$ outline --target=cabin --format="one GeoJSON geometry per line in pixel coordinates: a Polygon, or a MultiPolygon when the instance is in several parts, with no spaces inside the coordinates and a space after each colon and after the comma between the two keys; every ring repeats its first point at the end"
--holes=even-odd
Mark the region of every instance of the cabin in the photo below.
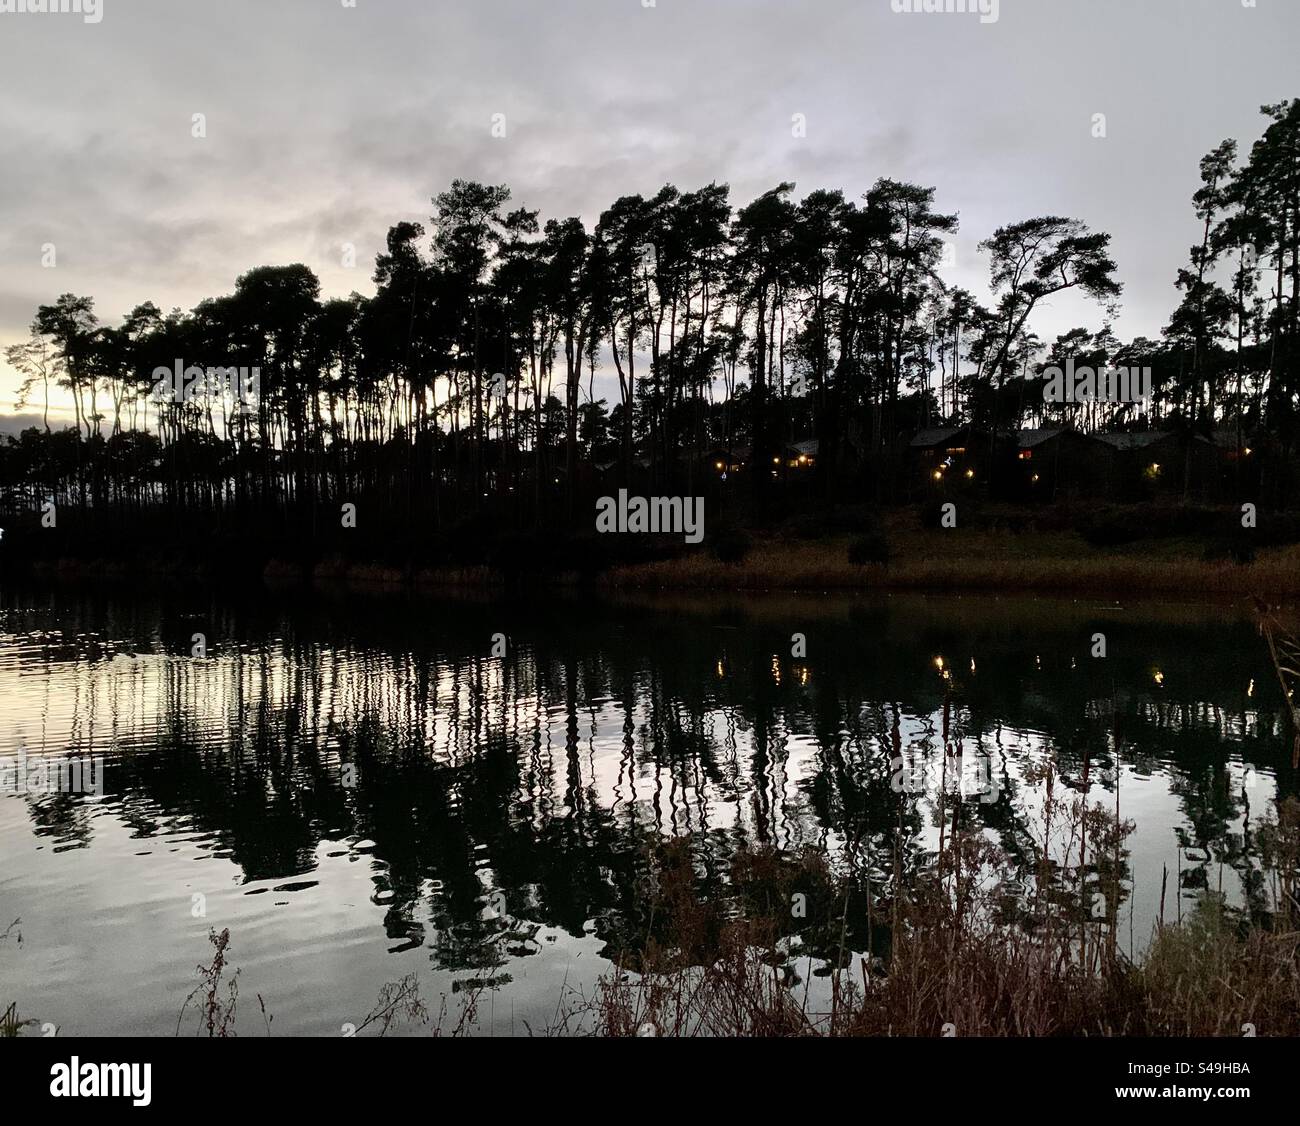
{"type": "Polygon", "coordinates": [[[1266,458],[1261,456],[1261,446],[1266,444],[1255,437],[1251,430],[1232,425],[1212,430],[1210,440],[1220,456],[1219,495],[1223,499],[1240,500],[1259,496],[1262,481],[1262,467],[1266,458]]]}
{"type": "Polygon", "coordinates": [[[1204,501],[1215,500],[1220,488],[1222,453],[1210,440],[1202,435],[1164,430],[1100,434],[1098,438],[1116,450],[1115,499],[1138,500],[1162,496],[1204,501]]]}
{"type": "Polygon", "coordinates": [[[1069,427],[1020,429],[1015,436],[1014,494],[1019,500],[1050,502],[1066,497],[1087,495],[1110,499],[1115,483],[1116,449],[1107,443],[1069,427]]]}
{"type": "Polygon", "coordinates": [[[624,453],[613,448],[601,452],[601,456],[591,462],[592,479],[595,484],[607,488],[615,484],[635,484],[639,487],[643,487],[652,467],[651,457],[643,453],[635,453],[631,463],[631,482],[627,478],[624,453]]]}
{"type": "Polygon", "coordinates": [[[963,483],[972,484],[982,476],[982,457],[987,453],[988,439],[968,426],[922,429],[912,438],[907,447],[908,477],[912,493],[922,495],[963,483]]]}
{"type": "Polygon", "coordinates": [[[700,455],[702,463],[715,478],[725,481],[744,471],[752,456],[752,449],[747,445],[733,445],[729,447],[723,446],[715,446],[705,451],[700,455]]]}
{"type": "Polygon", "coordinates": [[[784,445],[781,454],[786,470],[797,473],[811,472],[815,467],[816,460],[819,450],[819,441],[814,439],[784,445]]]}
{"type": "Polygon", "coordinates": [[[1211,443],[1222,452],[1225,459],[1231,461],[1250,456],[1254,453],[1252,430],[1244,428],[1239,431],[1235,426],[1227,426],[1214,429],[1209,436],[1211,443]]]}

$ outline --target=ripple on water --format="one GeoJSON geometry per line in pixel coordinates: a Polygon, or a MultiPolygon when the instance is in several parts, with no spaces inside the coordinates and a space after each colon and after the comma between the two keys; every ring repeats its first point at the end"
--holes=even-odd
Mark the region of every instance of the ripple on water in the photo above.
{"type": "MultiPolygon", "coordinates": [[[[451,991],[475,965],[493,977],[510,1009],[544,1028],[561,989],[595,979],[605,944],[592,919],[622,925],[652,837],[674,833],[691,841],[701,878],[719,875],[740,843],[843,851],[866,842],[872,882],[883,887],[894,875],[878,846],[898,822],[888,796],[890,759],[900,745],[931,739],[950,721],[964,756],[993,754],[1011,797],[993,810],[1003,831],[1016,836],[1041,802],[1028,770],[1052,762],[1065,784],[1080,786],[1086,761],[1094,797],[1113,797],[1112,706],[1123,713],[1123,809],[1140,824],[1131,851],[1135,887],[1158,897],[1162,867],[1195,867],[1241,853],[1290,760],[1275,700],[1260,702],[1270,677],[1251,631],[1142,620],[1132,608],[1106,628],[1129,631],[1124,649],[1143,655],[1130,669],[1113,649],[1103,683],[1070,659],[1091,621],[1031,612],[1007,627],[1008,606],[982,607],[883,610],[872,648],[851,616],[825,622],[806,679],[772,673],[773,638],[790,630],[741,620],[713,630],[676,615],[628,616],[606,631],[578,630],[560,614],[519,645],[513,665],[482,658],[496,611],[382,622],[370,611],[338,621],[317,611],[224,609],[188,593],[179,606],[158,602],[9,606],[0,617],[0,753],[97,754],[107,765],[103,797],[0,798],[0,903],[24,924],[23,947],[0,946],[0,977],[32,1015],[77,1031],[170,1034],[180,1005],[211,958],[210,931],[231,931],[230,962],[255,1027],[263,997],[279,1031],[329,1033],[365,1018],[383,984],[417,972],[429,998],[451,991]],[[188,639],[200,622],[219,623],[209,660],[188,659],[188,639]],[[947,655],[956,687],[950,713],[931,665],[936,652],[947,655]],[[1232,767],[1227,798],[1207,782],[1232,767]],[[358,768],[359,785],[342,782],[342,764],[358,768]],[[1158,696],[1151,687],[1151,665],[1163,672],[1158,696]]],[[[908,856],[933,854],[938,822],[922,801],[908,856]]],[[[1134,929],[1141,934],[1151,909],[1139,896],[1134,929]]],[[[1112,608],[1086,606],[1067,613],[1105,616],[1112,608]]]]}

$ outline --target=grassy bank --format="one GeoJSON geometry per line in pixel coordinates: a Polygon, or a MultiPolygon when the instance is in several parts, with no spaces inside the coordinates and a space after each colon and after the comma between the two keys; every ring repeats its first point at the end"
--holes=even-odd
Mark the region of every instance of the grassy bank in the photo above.
{"type": "Polygon", "coordinates": [[[610,975],[595,995],[570,1006],[568,1018],[594,1035],[726,1036],[1083,1037],[1295,1036],[1300,1033],[1300,933],[1243,928],[1213,893],[1207,893],[1182,922],[1162,927],[1139,959],[1105,956],[1088,966],[1065,931],[1043,940],[938,909],[937,901],[912,903],[891,959],[855,958],[830,985],[831,1003],[818,1008],[807,1004],[802,981],[783,973],[780,947],[762,948],[772,931],[760,923],[730,924],[719,939],[716,959],[703,967],[657,968],[644,975],[610,975]]]}
{"type": "MultiPolygon", "coordinates": [[[[927,510],[911,508],[878,513],[859,508],[793,516],[761,529],[713,528],[699,547],[686,547],[678,537],[616,536],[571,541],[560,547],[542,537],[543,550],[519,542],[510,552],[511,570],[498,561],[478,566],[386,566],[326,558],[309,570],[310,580],[359,586],[493,587],[535,584],[631,591],[806,591],[853,590],[1179,596],[1239,598],[1252,594],[1273,602],[1300,597],[1300,525],[1291,516],[1266,518],[1256,532],[1239,529],[1239,511],[1148,506],[1080,511],[989,508],[971,513],[968,523],[956,528],[938,528],[927,510]]],[[[292,577],[295,568],[272,562],[267,576],[292,577]]]]}
{"type": "Polygon", "coordinates": [[[529,533],[415,534],[399,545],[360,538],[337,544],[230,538],[177,551],[125,539],[6,542],[0,560],[5,572],[69,580],[126,582],[152,577],[234,583],[315,584],[358,588],[495,590],[537,587],[634,591],[899,591],[1240,598],[1251,594],[1276,602],[1300,597],[1300,515],[1262,514],[1258,529],[1242,530],[1240,510],[1151,505],[1086,509],[963,508],[959,527],[943,529],[929,506],[879,512],[860,506],[799,514],[749,529],[719,521],[709,527],[702,545],[686,545],[681,535],[598,535],[543,528],[529,533]]]}
{"type": "Polygon", "coordinates": [[[777,538],[755,542],[741,560],[727,563],[707,552],[612,569],[600,581],[609,587],[630,589],[817,590],[844,589],[1182,595],[1238,597],[1253,593],[1273,600],[1300,595],[1300,545],[1262,548],[1251,563],[1206,558],[1203,545],[1180,537],[1109,547],[1091,545],[1082,535],[1068,531],[1019,534],[1005,531],[921,529],[899,519],[889,529],[890,562],[858,564],[850,561],[851,536],[806,542],[777,538]]]}

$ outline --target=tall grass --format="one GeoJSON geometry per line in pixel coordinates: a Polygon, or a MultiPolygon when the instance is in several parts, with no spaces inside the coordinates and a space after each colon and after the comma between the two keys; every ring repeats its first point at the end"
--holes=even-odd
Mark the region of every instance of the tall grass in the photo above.
{"type": "MultiPolygon", "coordinates": [[[[36,1022],[29,1019],[25,1019],[20,1016],[16,1002],[10,1002],[0,1014],[0,1038],[15,1038],[22,1033],[23,1028],[36,1022]]],[[[21,919],[14,919],[0,934],[0,946],[4,945],[12,937],[16,937],[16,941],[21,945],[22,935],[18,929],[21,924],[21,919]]]]}
{"type": "Polygon", "coordinates": [[[889,564],[852,561],[850,539],[809,542],[773,541],[756,545],[742,561],[726,563],[705,552],[610,570],[601,580],[609,587],[637,589],[684,589],[809,590],[850,589],[1187,594],[1239,597],[1252,592],[1278,598],[1300,594],[1300,547],[1280,547],[1260,551],[1255,562],[1245,565],[1224,559],[1208,560],[1193,552],[1179,553],[1166,544],[1136,548],[1093,548],[1071,533],[1054,533],[1033,537],[981,532],[947,536],[941,532],[917,532],[892,538],[889,564]]]}
{"type": "Polygon", "coordinates": [[[961,830],[948,837],[934,865],[909,882],[892,879],[888,890],[858,873],[832,876],[814,856],[789,861],[767,852],[741,859],[733,875],[736,899],[725,905],[697,894],[685,846],[671,846],[662,853],[656,932],[603,979],[592,994],[568,996],[550,1032],[557,1034],[697,1036],[1220,1036],[1300,1034],[1300,906],[1292,894],[1300,857],[1300,804],[1289,799],[1269,825],[1271,857],[1287,881],[1275,886],[1270,920],[1254,923],[1229,909],[1220,896],[1207,892],[1178,924],[1159,923],[1144,953],[1131,959],[1118,938],[1125,874],[1123,841],[1132,829],[1099,807],[1056,797],[1046,806],[1032,887],[1011,889],[1006,856],[983,836],[961,830]],[[819,904],[806,920],[792,919],[788,906],[799,893],[819,904]],[[810,990],[809,972],[820,977],[817,991],[810,990]]]}

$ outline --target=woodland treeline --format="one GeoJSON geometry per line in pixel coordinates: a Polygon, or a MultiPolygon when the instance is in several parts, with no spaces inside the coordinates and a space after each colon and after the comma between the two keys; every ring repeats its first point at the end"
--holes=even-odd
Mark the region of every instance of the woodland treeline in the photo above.
{"type": "MultiPolygon", "coordinates": [[[[786,442],[818,439],[813,494],[827,499],[899,500],[900,451],[917,427],[969,424],[993,436],[1019,427],[1068,424],[1087,430],[1237,428],[1286,463],[1295,454],[1300,386],[1300,99],[1263,107],[1264,131],[1246,152],[1228,139],[1203,158],[1191,204],[1200,234],[1175,280],[1180,299],[1158,339],[1118,340],[1111,327],[1121,290],[1107,235],[1067,216],[1035,216],[1008,223],[979,244],[988,266],[989,302],[945,282],[945,249],[959,225],[936,201],[936,189],[882,178],[858,200],[823,188],[799,197],[787,182],[736,208],[725,184],[617,198],[590,230],[577,217],[547,219],[514,204],[509,188],[458,180],[435,198],[429,225],[397,223],[374,265],[375,295],[322,299],[318,277],[305,265],[261,266],[188,312],[143,303],[117,324],[100,323],[91,297],[66,294],[37,310],[29,338],[5,353],[24,380],[18,406],[41,410],[44,422],[0,448],[0,481],[11,517],[51,500],[97,522],[163,520],[236,529],[336,526],[340,504],[357,504],[360,526],[453,529],[477,522],[519,528],[590,524],[589,499],[621,484],[699,492],[713,451],[744,448],[750,465],[766,467],[786,442]],[[1066,363],[1153,368],[1151,404],[1044,404],[1042,369],[1066,363]],[[260,393],[246,414],[225,396],[155,402],[156,369],[185,366],[260,368],[260,393]],[[1099,325],[1040,340],[1035,317],[1051,299],[1073,291],[1097,303],[1099,325]],[[50,396],[71,396],[76,427],[50,427],[50,396]],[[596,395],[596,373],[617,378],[617,399],[596,395]]],[[[782,482],[770,472],[746,472],[727,483],[730,500],[752,514],[777,504],[782,482]]]]}

